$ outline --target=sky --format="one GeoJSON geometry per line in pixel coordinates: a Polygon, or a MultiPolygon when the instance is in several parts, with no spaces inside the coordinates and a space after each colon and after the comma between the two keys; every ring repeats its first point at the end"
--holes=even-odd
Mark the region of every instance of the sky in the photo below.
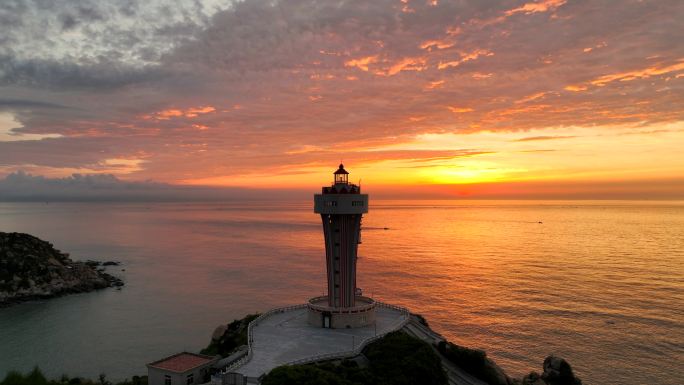
{"type": "Polygon", "coordinates": [[[19,191],[22,186],[49,191],[56,185],[91,186],[97,183],[181,188],[230,187],[236,189],[316,189],[329,182],[340,161],[351,171],[350,179],[390,196],[423,197],[486,197],[684,199],[684,2],[678,0],[606,1],[543,0],[535,1],[360,0],[124,1],[4,0],[0,6],[0,192],[19,191]]]}

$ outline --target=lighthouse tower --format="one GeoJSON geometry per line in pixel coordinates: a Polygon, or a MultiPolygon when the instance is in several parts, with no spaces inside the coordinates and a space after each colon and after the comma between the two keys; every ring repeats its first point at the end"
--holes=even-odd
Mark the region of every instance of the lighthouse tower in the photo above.
{"type": "Polygon", "coordinates": [[[361,194],[360,186],[348,182],[349,174],[341,163],[335,173],[332,185],[323,187],[321,194],[314,195],[314,212],[321,215],[325,244],[327,283],[327,296],[313,298],[309,302],[309,323],[315,326],[330,328],[360,327],[372,324],[375,320],[375,302],[370,298],[362,296],[356,281],[357,252],[360,236],[362,215],[368,212],[368,194],[361,194]]]}

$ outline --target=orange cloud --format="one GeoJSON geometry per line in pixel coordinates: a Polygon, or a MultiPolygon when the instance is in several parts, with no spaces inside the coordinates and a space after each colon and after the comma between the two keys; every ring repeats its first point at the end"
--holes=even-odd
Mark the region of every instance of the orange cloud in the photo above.
{"type": "Polygon", "coordinates": [[[546,92],[540,92],[528,96],[522,99],[515,102],[517,104],[525,103],[539,99],[543,97],[548,93],[546,92]]]}
{"type": "Polygon", "coordinates": [[[442,40],[429,40],[424,42],[420,45],[420,49],[431,50],[436,48],[437,49],[445,49],[453,47],[456,43],[452,41],[442,40]]]}
{"type": "MultiPolygon", "coordinates": [[[[375,75],[386,76],[392,76],[403,71],[422,71],[428,68],[426,64],[427,59],[422,57],[405,57],[392,64],[387,67],[373,71],[375,75]]],[[[373,56],[363,57],[362,58],[349,60],[345,62],[345,66],[358,68],[365,72],[369,72],[371,64],[380,63],[389,63],[389,60],[385,59],[381,60],[377,54],[373,56]]]]}
{"type": "Polygon", "coordinates": [[[526,15],[556,10],[559,7],[565,4],[568,0],[541,0],[543,1],[526,3],[521,6],[504,12],[502,16],[481,20],[483,19],[474,19],[470,21],[470,24],[481,27],[499,24],[503,22],[508,18],[514,15],[521,13],[526,15]]]}
{"type": "Polygon", "coordinates": [[[428,67],[424,64],[426,63],[426,59],[421,57],[407,57],[399,61],[391,66],[386,72],[387,75],[391,76],[396,74],[402,71],[423,71],[428,67]]]}
{"type": "Polygon", "coordinates": [[[493,73],[485,73],[475,72],[477,73],[473,73],[471,76],[473,79],[480,80],[489,78],[493,76],[493,73]]]}
{"type": "Polygon", "coordinates": [[[440,88],[444,85],[445,81],[444,80],[441,80],[437,81],[432,81],[429,83],[423,88],[428,89],[433,89],[440,88]]]}
{"type": "Polygon", "coordinates": [[[356,59],[348,60],[343,64],[347,67],[355,67],[360,69],[366,72],[369,71],[369,66],[370,64],[378,62],[378,54],[373,56],[369,56],[356,59]]]}
{"type": "Polygon", "coordinates": [[[583,49],[584,54],[585,53],[588,53],[592,51],[593,50],[602,48],[607,46],[607,44],[606,42],[602,42],[592,47],[587,47],[583,49]]]}
{"type": "Polygon", "coordinates": [[[541,141],[545,140],[566,139],[570,138],[574,138],[577,136],[534,136],[532,137],[526,137],[514,140],[516,142],[541,141]]]}
{"type": "Polygon", "coordinates": [[[676,72],[684,70],[684,59],[680,59],[677,63],[663,67],[658,67],[654,66],[639,70],[625,72],[605,75],[591,81],[591,84],[600,87],[614,81],[629,81],[637,79],[647,78],[672,72],[676,72]]]}
{"type": "Polygon", "coordinates": [[[415,12],[415,9],[410,8],[409,4],[409,0],[401,0],[401,3],[404,4],[402,8],[402,12],[407,13],[411,13],[415,12]]]}
{"type": "Polygon", "coordinates": [[[210,113],[216,111],[215,107],[209,106],[204,106],[206,107],[191,108],[187,109],[184,114],[185,117],[195,117],[201,114],[205,114],[210,113]]]}
{"type": "Polygon", "coordinates": [[[143,116],[143,119],[170,120],[168,119],[180,117],[193,118],[203,114],[211,113],[216,111],[215,107],[209,106],[202,106],[200,107],[195,107],[189,108],[185,110],[174,108],[164,110],[156,112],[150,115],[143,116]]]}
{"type": "Polygon", "coordinates": [[[496,113],[500,116],[507,116],[519,114],[524,113],[538,112],[547,109],[551,107],[551,105],[545,104],[540,104],[536,105],[531,105],[523,107],[506,109],[496,113]]]}
{"type": "Polygon", "coordinates": [[[169,110],[164,110],[156,113],[156,118],[160,120],[167,120],[171,118],[172,117],[176,117],[183,116],[183,112],[181,110],[175,109],[167,109],[169,110]]]}
{"type": "MultiPolygon", "coordinates": [[[[569,85],[563,88],[568,91],[575,92],[586,91],[589,85],[600,87],[602,87],[614,81],[626,82],[638,79],[645,79],[654,76],[667,74],[684,70],[684,59],[681,59],[674,64],[663,66],[653,66],[638,70],[617,73],[604,75],[592,80],[585,84],[569,85]]],[[[675,79],[684,76],[684,73],[675,74],[675,79]]]]}
{"type": "Polygon", "coordinates": [[[527,3],[517,8],[506,11],[505,14],[507,17],[519,13],[530,14],[542,12],[552,11],[563,5],[568,1],[564,0],[546,0],[544,1],[527,3]]]}
{"type": "Polygon", "coordinates": [[[481,56],[492,56],[495,54],[488,50],[484,49],[477,49],[469,53],[461,53],[461,57],[459,60],[446,62],[440,62],[438,65],[438,69],[442,69],[459,66],[461,64],[473,60],[475,60],[481,56]]]}
{"type": "Polygon", "coordinates": [[[451,112],[456,113],[465,113],[475,111],[471,108],[465,108],[461,107],[447,106],[447,107],[451,112]]]}

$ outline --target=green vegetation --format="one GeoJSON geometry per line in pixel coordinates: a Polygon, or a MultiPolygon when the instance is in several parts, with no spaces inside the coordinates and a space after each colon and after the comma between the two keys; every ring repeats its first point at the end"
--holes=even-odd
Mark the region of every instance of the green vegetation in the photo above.
{"type": "Polygon", "coordinates": [[[9,372],[1,382],[0,380],[0,385],[147,385],[147,376],[133,376],[132,379],[114,383],[107,380],[105,375],[102,373],[97,381],[76,377],[70,377],[63,375],[59,380],[48,380],[37,367],[28,373],[24,374],[14,371],[9,372]]]}
{"type": "Polygon", "coordinates": [[[258,312],[257,314],[250,314],[241,319],[232,321],[229,325],[223,325],[216,329],[209,345],[199,353],[209,355],[221,355],[222,357],[226,357],[232,353],[238,347],[247,344],[247,336],[248,326],[250,322],[259,316],[258,312]]]}
{"type": "Polygon", "coordinates": [[[429,325],[427,321],[422,315],[413,313],[411,315],[417,318],[419,322],[420,323],[425,326],[429,328],[429,325]]]}
{"type": "Polygon", "coordinates": [[[441,366],[440,359],[429,345],[400,331],[389,334],[366,347],[363,352],[369,362],[367,367],[359,367],[356,362],[346,360],[337,366],[331,363],[302,365],[283,366],[273,369],[263,380],[262,385],[312,385],[316,384],[329,385],[412,385],[416,384],[433,385],[440,385],[447,384],[447,378],[441,366]]]}
{"type": "Polygon", "coordinates": [[[27,234],[21,233],[10,233],[0,232],[0,307],[12,305],[24,301],[40,298],[49,298],[74,293],[88,292],[114,286],[124,286],[121,280],[91,266],[92,264],[72,261],[67,253],[63,253],[54,248],[52,244],[27,234]]]}
{"type": "Polygon", "coordinates": [[[497,366],[494,362],[487,357],[485,352],[481,350],[471,349],[456,345],[449,342],[441,341],[437,346],[438,351],[445,357],[459,367],[475,377],[491,385],[505,385],[511,382],[502,369],[497,366]]]}

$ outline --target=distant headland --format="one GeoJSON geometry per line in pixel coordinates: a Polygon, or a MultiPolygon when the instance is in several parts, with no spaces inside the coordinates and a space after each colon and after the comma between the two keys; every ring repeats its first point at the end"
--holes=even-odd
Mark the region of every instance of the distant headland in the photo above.
{"type": "Polygon", "coordinates": [[[88,292],[111,287],[123,287],[123,281],[105,272],[100,266],[118,265],[118,262],[107,261],[103,263],[95,261],[80,262],[71,260],[68,253],[64,253],[54,248],[52,244],[31,235],[23,233],[10,233],[0,232],[0,307],[4,307],[30,300],[52,298],[68,294],[88,292]]]}

